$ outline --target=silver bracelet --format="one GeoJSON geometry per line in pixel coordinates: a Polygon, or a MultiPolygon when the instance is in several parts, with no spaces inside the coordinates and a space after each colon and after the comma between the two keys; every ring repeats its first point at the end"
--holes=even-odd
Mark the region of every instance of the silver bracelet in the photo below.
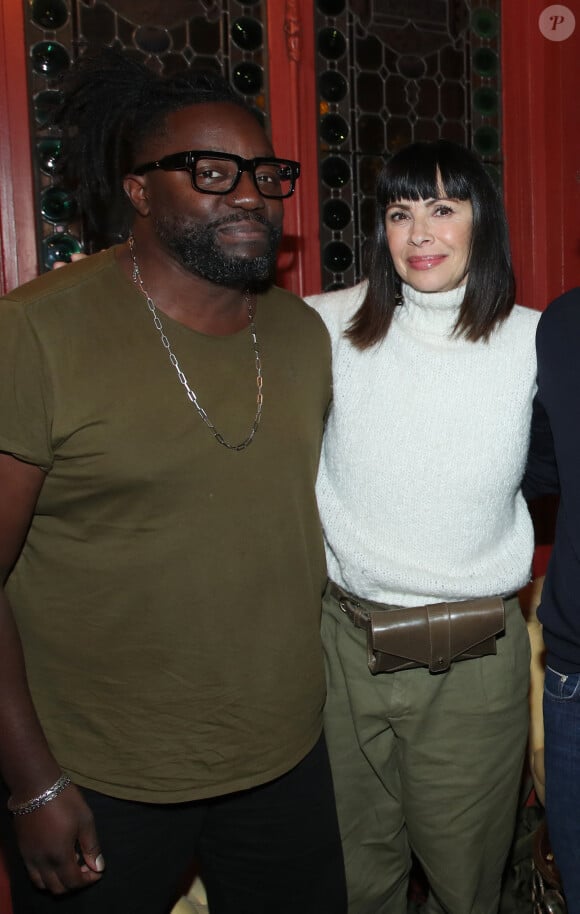
{"type": "Polygon", "coordinates": [[[14,803],[12,797],[9,798],[7,805],[9,811],[15,815],[26,815],[35,811],[44,806],[56,798],[67,787],[71,784],[71,780],[69,776],[63,773],[54,784],[39,795],[23,803],[19,804],[14,803]]]}

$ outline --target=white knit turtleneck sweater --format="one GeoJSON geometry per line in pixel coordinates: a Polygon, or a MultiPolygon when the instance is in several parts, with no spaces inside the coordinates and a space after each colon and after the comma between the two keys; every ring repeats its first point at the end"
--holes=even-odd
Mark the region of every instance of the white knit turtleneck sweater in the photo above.
{"type": "Polygon", "coordinates": [[[540,313],[517,306],[487,342],[470,342],[461,337],[450,337],[464,293],[463,287],[448,293],[420,293],[404,285],[404,300],[384,341],[368,350],[355,350],[343,333],[364,297],[365,285],[308,299],[327,324],[333,347],[334,401],[325,433],[317,489],[331,579],[356,595],[386,603],[409,605],[513,592],[529,580],[533,545],[532,523],[519,488],[525,465],[536,373],[535,330],[540,313]]]}

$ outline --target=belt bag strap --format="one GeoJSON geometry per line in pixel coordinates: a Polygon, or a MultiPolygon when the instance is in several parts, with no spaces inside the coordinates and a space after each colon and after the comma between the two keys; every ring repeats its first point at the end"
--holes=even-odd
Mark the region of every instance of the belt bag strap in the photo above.
{"type": "Polygon", "coordinates": [[[449,669],[451,663],[496,653],[496,636],[505,629],[505,610],[502,598],[496,596],[449,603],[440,603],[416,607],[389,609],[367,601],[365,607],[354,597],[332,583],[331,591],[355,626],[367,630],[368,664],[372,673],[393,672],[425,666],[433,673],[443,672],[449,669]]]}

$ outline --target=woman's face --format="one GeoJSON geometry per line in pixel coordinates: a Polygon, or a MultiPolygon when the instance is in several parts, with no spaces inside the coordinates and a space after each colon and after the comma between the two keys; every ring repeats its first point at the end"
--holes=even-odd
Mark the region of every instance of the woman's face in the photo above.
{"type": "Polygon", "coordinates": [[[465,284],[472,232],[473,215],[471,201],[465,200],[447,199],[442,190],[442,196],[436,199],[402,200],[387,206],[385,221],[387,242],[395,268],[401,280],[420,292],[444,292],[465,284]]]}

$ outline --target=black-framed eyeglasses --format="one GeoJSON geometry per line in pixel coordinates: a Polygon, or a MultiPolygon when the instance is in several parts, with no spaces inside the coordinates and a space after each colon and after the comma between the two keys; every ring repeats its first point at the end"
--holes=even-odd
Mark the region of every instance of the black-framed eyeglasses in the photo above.
{"type": "Polygon", "coordinates": [[[203,151],[191,150],[166,156],[157,161],[142,164],[132,170],[133,174],[140,175],[156,169],[169,171],[178,170],[186,170],[190,172],[193,188],[200,193],[224,195],[233,191],[239,182],[243,172],[249,172],[259,193],[266,198],[283,199],[291,196],[295,189],[296,181],[300,174],[300,164],[295,161],[271,157],[259,157],[248,159],[232,154],[213,151],[203,151]]]}

